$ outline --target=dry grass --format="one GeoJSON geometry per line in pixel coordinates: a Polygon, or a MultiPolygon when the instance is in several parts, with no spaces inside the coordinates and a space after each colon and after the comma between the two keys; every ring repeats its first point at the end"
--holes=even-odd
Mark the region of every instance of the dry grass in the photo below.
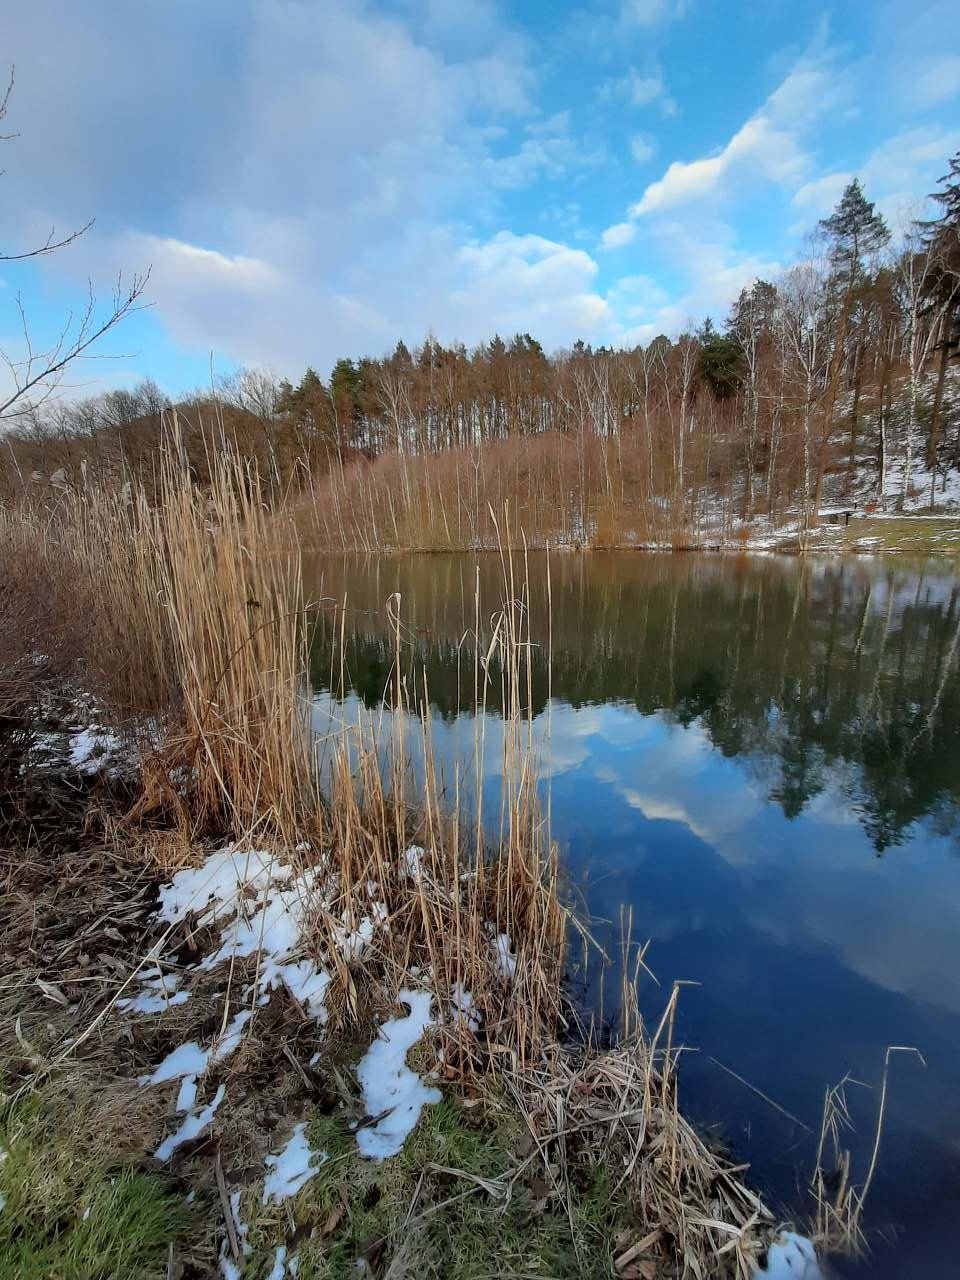
{"type": "Polygon", "coordinates": [[[863,1225],[864,1207],[876,1173],[885,1120],[891,1055],[898,1053],[914,1054],[925,1067],[923,1056],[913,1046],[888,1046],[884,1058],[871,1158],[862,1182],[858,1187],[853,1180],[850,1153],[843,1143],[843,1133],[853,1127],[846,1094],[848,1086],[861,1084],[848,1075],[826,1092],[814,1172],[811,1188],[816,1207],[813,1237],[825,1251],[836,1254],[859,1256],[867,1252],[867,1241],[863,1225]]]}
{"type": "Polygon", "coordinates": [[[44,586],[44,608],[54,624],[48,628],[42,612],[25,609],[16,631],[27,663],[53,636],[56,655],[73,657],[72,674],[103,705],[112,723],[136,721],[143,753],[151,758],[140,814],[177,796],[169,781],[175,772],[189,779],[193,815],[201,826],[219,821],[242,831],[256,823],[291,832],[309,775],[310,751],[302,679],[305,663],[298,547],[264,503],[256,471],[229,451],[211,458],[209,490],[194,485],[174,426],[158,464],[159,501],[151,505],[142,489],[81,488],[59,494],[51,508],[20,507],[2,512],[2,541],[44,586]]]}
{"type": "Polygon", "coordinates": [[[656,544],[696,545],[708,512],[713,538],[732,529],[741,505],[718,476],[709,444],[696,465],[688,466],[688,483],[681,487],[664,471],[663,440],[658,444],[641,428],[629,427],[612,440],[601,439],[592,433],[570,434],[552,431],[410,458],[387,452],[371,462],[361,457],[312,479],[296,503],[296,519],[305,542],[319,549],[367,551],[397,550],[426,551],[484,548],[557,545],[608,547],[656,544]]]}

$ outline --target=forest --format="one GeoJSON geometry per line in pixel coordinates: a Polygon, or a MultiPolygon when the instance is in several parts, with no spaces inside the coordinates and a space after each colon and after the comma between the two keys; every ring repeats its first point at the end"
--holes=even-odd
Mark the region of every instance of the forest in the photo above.
{"type": "Polygon", "coordinates": [[[535,543],[604,546],[749,541],[768,528],[811,529],[831,505],[871,512],[950,509],[960,494],[960,153],[931,195],[937,216],[912,222],[896,236],[857,180],[850,181],[834,213],[817,224],[803,258],[774,281],[756,280],[742,290],[722,325],[708,318],[673,339],[663,334],[629,350],[578,343],[550,354],[529,333],[493,338],[472,350],[428,338],[412,350],[402,342],[383,358],[339,359],[326,382],[311,368],[294,384],[261,370],[241,370],[174,404],[152,381],[78,401],[23,397],[6,415],[8,427],[0,460],[0,492],[9,499],[98,479],[121,486],[135,478],[149,485],[159,449],[174,416],[193,474],[204,484],[212,451],[231,447],[256,462],[273,495],[294,499],[302,532],[318,547],[371,550],[483,547],[506,535],[535,543]]]}

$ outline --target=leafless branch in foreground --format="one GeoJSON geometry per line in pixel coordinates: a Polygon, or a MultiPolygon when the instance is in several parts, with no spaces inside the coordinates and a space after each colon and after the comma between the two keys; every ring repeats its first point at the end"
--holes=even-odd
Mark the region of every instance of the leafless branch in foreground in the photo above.
{"type": "MultiPolygon", "coordinates": [[[[0,421],[23,418],[32,415],[61,385],[65,369],[72,361],[90,357],[92,347],[125,318],[144,305],[141,301],[150,274],[149,269],[142,273],[135,273],[125,286],[121,274],[117,278],[109,311],[98,313],[96,298],[89,280],[86,305],[78,316],[70,312],[53,343],[42,350],[35,350],[22,297],[18,293],[16,301],[23,338],[23,354],[17,359],[7,351],[0,349],[0,363],[6,368],[12,389],[0,393],[0,421]]],[[[69,245],[84,235],[93,225],[95,219],[90,219],[82,227],[59,239],[53,226],[42,243],[30,249],[9,253],[0,252],[0,262],[13,262],[46,256],[69,245]]],[[[6,117],[15,82],[15,67],[11,66],[7,87],[0,97],[0,122],[6,117]]],[[[16,134],[0,134],[0,141],[10,141],[16,134]]]]}
{"type": "Polygon", "coordinates": [[[14,388],[0,404],[0,421],[24,417],[34,412],[39,405],[50,398],[61,385],[64,372],[70,363],[81,358],[90,358],[90,348],[129,315],[143,308],[142,298],[150,275],[149,269],[143,273],[135,273],[125,286],[121,275],[117,277],[109,310],[98,314],[96,298],[89,283],[86,303],[80,317],[70,314],[53,344],[42,351],[35,350],[31,337],[25,309],[21,297],[17,299],[24,341],[24,355],[17,360],[0,349],[0,357],[10,376],[14,388]]]}

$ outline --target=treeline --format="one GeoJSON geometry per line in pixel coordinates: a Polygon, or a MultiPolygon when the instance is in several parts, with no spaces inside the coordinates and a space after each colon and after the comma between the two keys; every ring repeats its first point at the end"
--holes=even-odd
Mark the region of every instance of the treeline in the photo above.
{"type": "Polygon", "coordinates": [[[327,381],[309,369],[297,385],[247,370],[173,407],[153,384],[36,412],[7,437],[0,479],[7,496],[35,485],[77,483],[81,472],[114,479],[149,474],[167,423],[175,413],[194,471],[203,481],[211,449],[232,446],[257,460],[277,492],[300,494],[319,543],[342,547],[481,544],[493,531],[491,509],[543,538],[600,542],[672,537],[691,531],[722,535],[761,516],[811,525],[827,499],[889,507],[935,506],[960,466],[960,389],[951,364],[960,350],[960,153],[933,195],[939,217],[913,225],[894,252],[886,224],[856,180],[847,187],[834,214],[820,222],[809,256],[778,279],[744,288],[720,329],[710,320],[673,340],[663,335],[630,350],[576,345],[551,355],[529,333],[485,343],[471,351],[429,339],[413,351],[401,343],[384,359],[339,360],[327,381]]]}

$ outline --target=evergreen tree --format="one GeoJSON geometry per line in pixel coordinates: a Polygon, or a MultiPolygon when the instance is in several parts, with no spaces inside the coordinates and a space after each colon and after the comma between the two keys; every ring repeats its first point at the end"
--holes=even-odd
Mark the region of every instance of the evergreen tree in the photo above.
{"type": "Polygon", "coordinates": [[[774,327],[778,297],[776,286],[765,280],[757,279],[749,289],[743,288],[731,309],[727,325],[728,330],[743,342],[763,332],[770,332],[774,327]]]}
{"type": "Polygon", "coordinates": [[[699,375],[719,399],[727,399],[736,393],[742,383],[744,371],[743,351],[735,331],[725,335],[717,332],[710,317],[707,317],[697,334],[699,344],[698,367],[699,375]]]}
{"type": "Polygon", "coordinates": [[[876,210],[874,202],[867,200],[858,179],[853,179],[845,189],[834,213],[827,218],[820,220],[819,225],[830,241],[830,259],[835,271],[844,278],[849,289],[861,271],[863,256],[878,252],[890,240],[890,233],[882,216],[876,210]]]}
{"type": "Polygon", "coordinates": [[[952,352],[956,353],[960,339],[960,151],[948,161],[950,171],[939,179],[941,187],[929,197],[941,206],[943,211],[940,217],[920,224],[924,232],[925,248],[933,260],[933,269],[929,276],[928,292],[932,303],[939,307],[945,306],[951,317],[945,340],[952,352]]]}
{"type": "Polygon", "coordinates": [[[930,196],[943,210],[940,218],[920,224],[925,233],[925,249],[931,259],[931,268],[927,275],[928,310],[941,317],[941,331],[939,341],[940,361],[927,441],[927,464],[931,472],[930,507],[934,506],[935,495],[934,488],[941,433],[942,410],[947,364],[950,359],[960,354],[960,151],[948,160],[949,172],[939,179],[940,188],[930,196]]]}
{"type": "Polygon", "coordinates": [[[353,443],[360,432],[363,414],[362,397],[362,386],[363,380],[361,371],[350,358],[342,358],[337,361],[330,378],[330,390],[335,410],[338,443],[341,447],[353,443]]]}

